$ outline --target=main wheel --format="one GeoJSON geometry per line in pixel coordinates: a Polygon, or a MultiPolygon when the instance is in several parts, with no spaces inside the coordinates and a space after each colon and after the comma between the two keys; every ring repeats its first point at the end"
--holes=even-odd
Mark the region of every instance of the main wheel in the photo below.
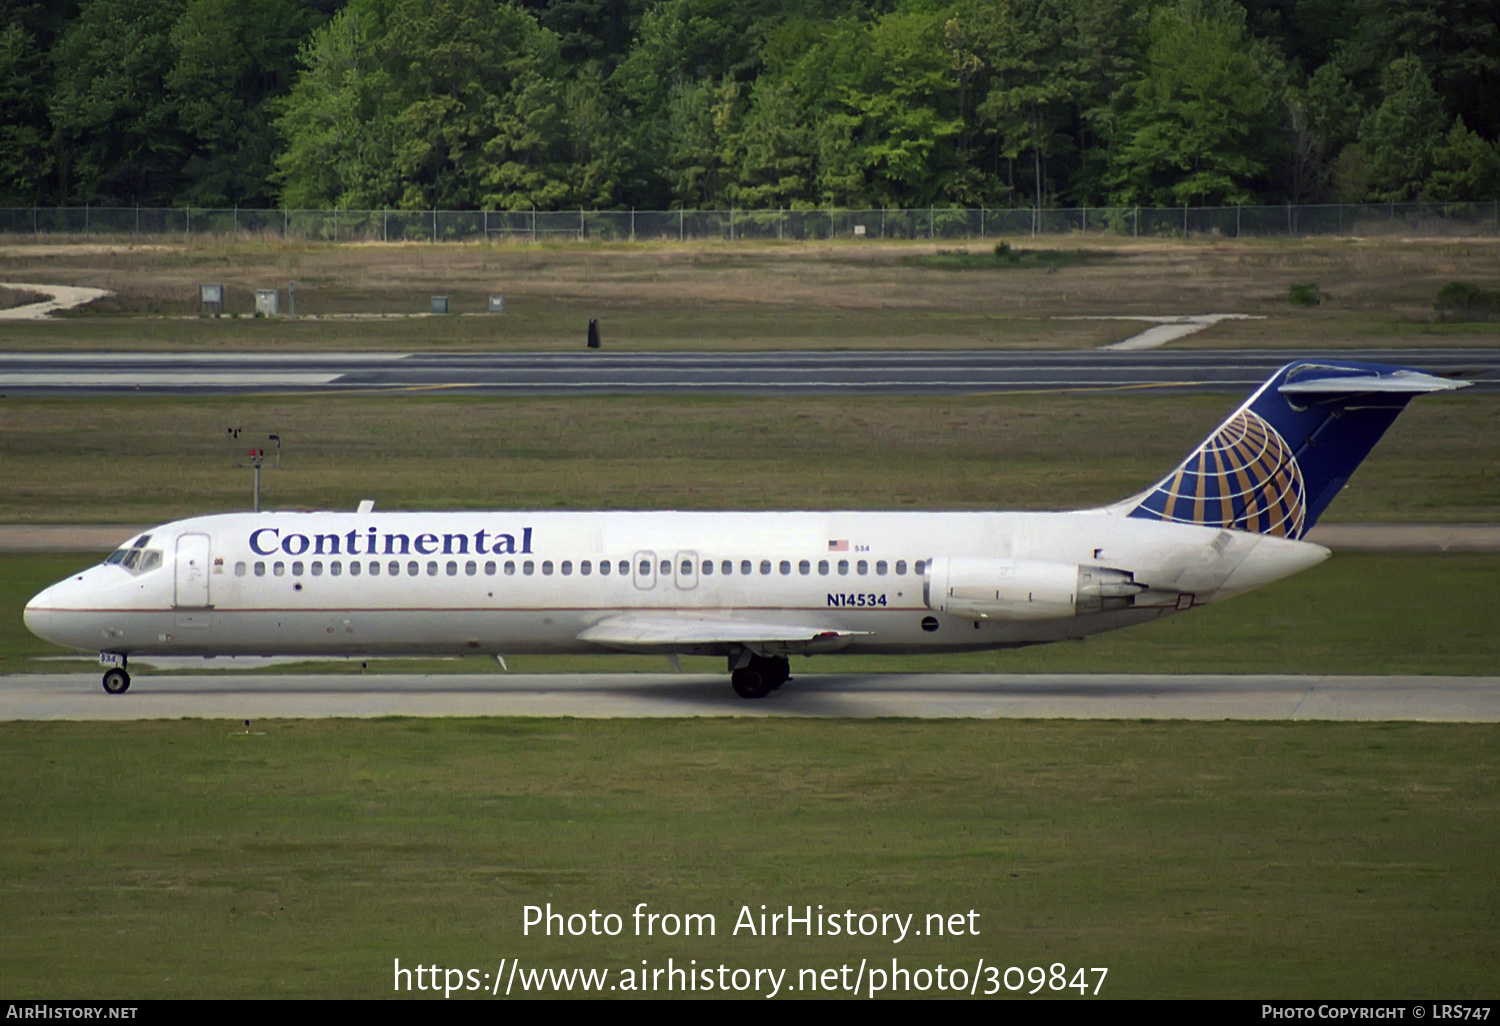
{"type": "Polygon", "coordinates": [[[767,682],[767,677],[759,670],[752,667],[737,670],[732,673],[731,680],[733,689],[739,697],[747,699],[757,699],[765,697],[775,686],[767,682]]]}
{"type": "Polygon", "coordinates": [[[773,681],[771,685],[771,690],[777,690],[790,679],[790,672],[789,659],[785,657],[776,657],[767,660],[769,673],[769,679],[773,681]]]}
{"type": "Polygon", "coordinates": [[[130,683],[130,676],[125,670],[116,668],[107,671],[103,676],[102,682],[104,690],[110,694],[123,694],[128,690],[130,683]]]}

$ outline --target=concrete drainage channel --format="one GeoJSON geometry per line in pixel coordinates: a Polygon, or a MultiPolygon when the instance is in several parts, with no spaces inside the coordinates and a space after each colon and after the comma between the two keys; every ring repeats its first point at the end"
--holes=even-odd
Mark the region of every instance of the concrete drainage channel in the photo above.
{"type": "Polygon", "coordinates": [[[39,294],[50,297],[42,301],[0,310],[0,320],[27,320],[42,319],[54,312],[74,308],[113,294],[110,290],[100,288],[0,282],[0,287],[39,294]]]}
{"type": "Polygon", "coordinates": [[[1168,316],[1120,315],[1071,316],[1055,318],[1063,320],[1110,320],[1144,322],[1152,326],[1124,340],[1099,348],[1110,351],[1133,351],[1153,349],[1175,340],[1205,329],[1225,320],[1266,319],[1261,315],[1252,315],[1233,313],[1168,316]]]}

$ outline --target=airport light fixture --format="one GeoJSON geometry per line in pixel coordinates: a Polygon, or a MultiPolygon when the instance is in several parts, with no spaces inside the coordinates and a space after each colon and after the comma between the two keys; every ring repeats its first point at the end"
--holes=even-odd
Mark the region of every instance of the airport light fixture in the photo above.
{"type": "Polygon", "coordinates": [[[265,464],[280,467],[281,439],[279,434],[268,434],[264,443],[252,441],[248,435],[243,435],[243,428],[226,428],[226,434],[230,443],[235,468],[251,467],[254,471],[254,512],[259,513],[261,508],[261,470],[265,464]]]}

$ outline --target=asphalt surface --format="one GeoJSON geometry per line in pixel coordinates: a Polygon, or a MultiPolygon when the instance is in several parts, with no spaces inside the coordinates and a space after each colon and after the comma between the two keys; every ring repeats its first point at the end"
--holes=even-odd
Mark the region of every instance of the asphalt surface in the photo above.
{"type": "MultiPolygon", "coordinates": [[[[532,395],[629,394],[633,393],[771,395],[824,394],[952,394],[1136,390],[1249,392],[1286,361],[1315,354],[1284,351],[1156,350],[1145,352],[974,351],[621,353],[578,351],[562,353],[424,354],[383,353],[0,353],[0,393],[7,395],[210,394],[380,392],[532,395]]],[[[1477,349],[1371,349],[1320,354],[1332,359],[1397,364],[1474,381],[1478,390],[1500,391],[1500,351],[1477,349]]]]}
{"type": "Polygon", "coordinates": [[[128,693],[114,697],[103,692],[97,672],[0,677],[0,720],[249,719],[402,716],[517,716],[615,718],[719,716],[1140,719],[1500,722],[1500,677],[1155,676],[1151,675],[800,675],[764,700],[737,699],[723,675],[590,674],[586,675],[398,675],[153,676],[137,672],[128,693]]]}

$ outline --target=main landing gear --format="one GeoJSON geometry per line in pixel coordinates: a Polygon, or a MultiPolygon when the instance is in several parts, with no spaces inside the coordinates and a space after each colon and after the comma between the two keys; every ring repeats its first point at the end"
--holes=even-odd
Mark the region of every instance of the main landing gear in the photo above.
{"type": "Polygon", "coordinates": [[[118,658],[118,665],[110,665],[103,675],[102,682],[104,690],[110,694],[123,694],[128,690],[131,678],[126,669],[126,657],[113,653],[101,653],[101,662],[112,663],[118,658]]]}
{"type": "Polygon", "coordinates": [[[735,693],[742,698],[753,699],[763,698],[790,679],[789,660],[785,657],[751,656],[747,665],[737,669],[732,669],[731,680],[735,693]]]}

